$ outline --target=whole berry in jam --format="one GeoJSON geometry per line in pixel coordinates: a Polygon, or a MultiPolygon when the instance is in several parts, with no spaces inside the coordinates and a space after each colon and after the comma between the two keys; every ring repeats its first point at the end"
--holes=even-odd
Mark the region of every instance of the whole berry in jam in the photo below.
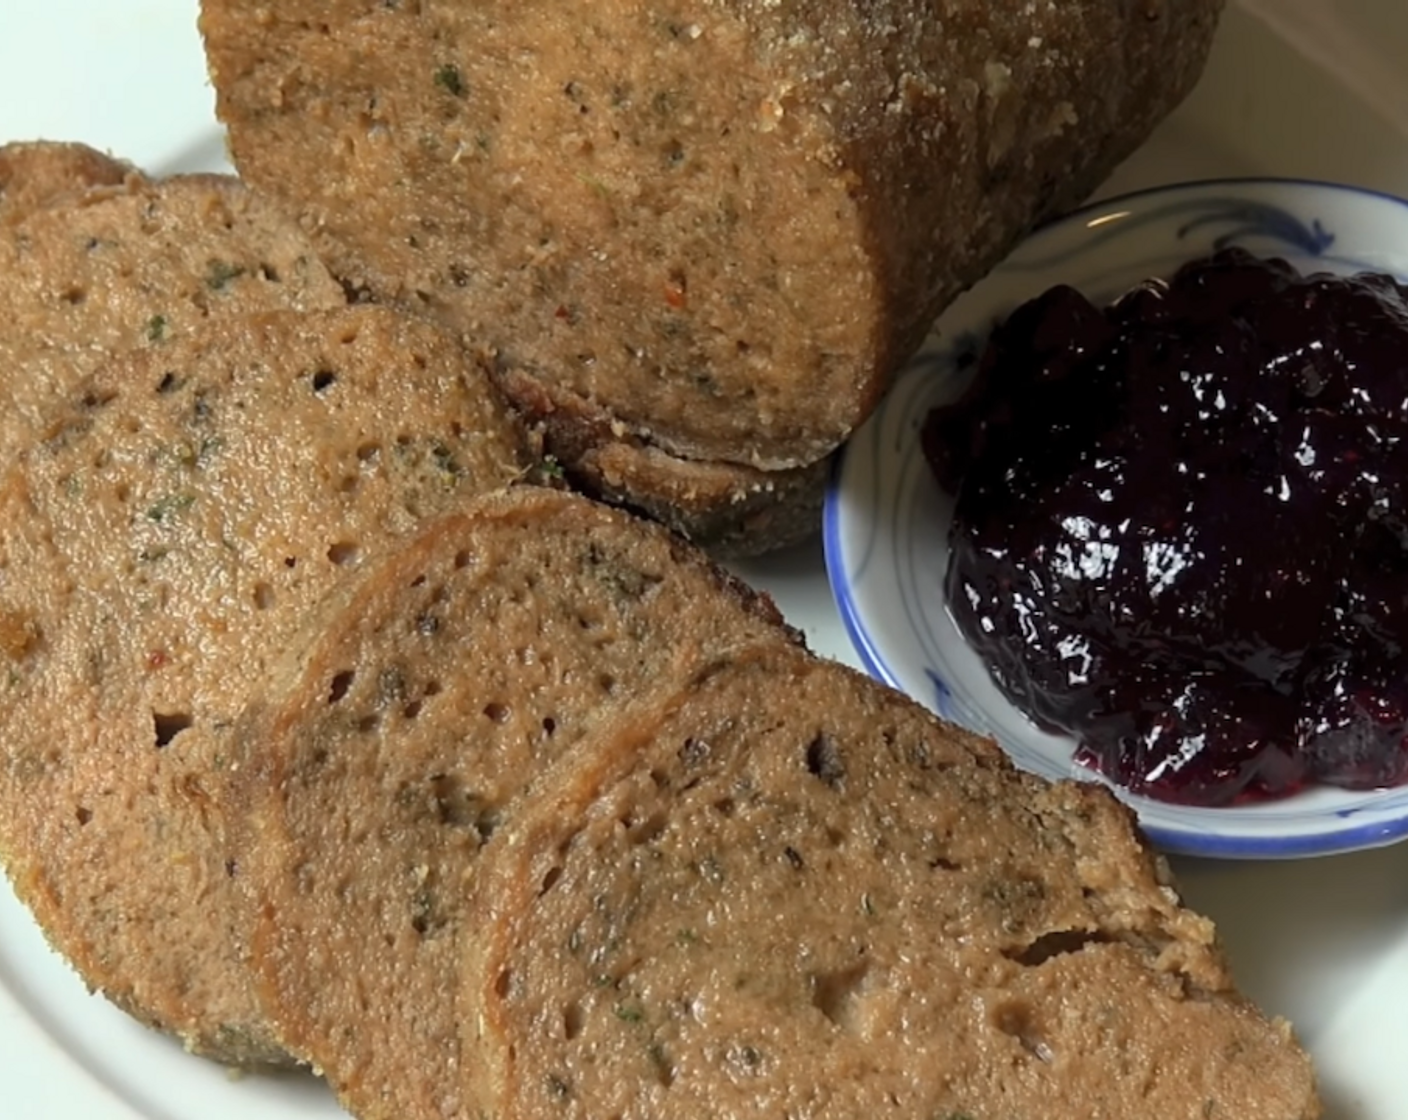
{"type": "Polygon", "coordinates": [[[1076,736],[1081,760],[1134,792],[1170,801],[1211,806],[1287,794],[1313,782],[1363,788],[1408,782],[1408,290],[1386,276],[1302,276],[1286,263],[1230,250],[1185,266],[1169,282],[1149,281],[1102,310],[1072,289],[1059,286],[1018,309],[993,333],[970,392],[926,418],[922,446],[940,484],[957,494],[945,591],[958,629],[986,660],[999,687],[1040,726],[1076,736]]]}

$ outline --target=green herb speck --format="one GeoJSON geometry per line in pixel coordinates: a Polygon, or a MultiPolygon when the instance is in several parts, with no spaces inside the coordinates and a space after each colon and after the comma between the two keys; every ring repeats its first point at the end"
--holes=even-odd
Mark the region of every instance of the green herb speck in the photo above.
{"type": "Polygon", "coordinates": [[[226,261],[212,258],[208,263],[205,281],[208,288],[214,291],[219,291],[224,289],[228,283],[244,274],[245,269],[226,261]]]}
{"type": "Polygon", "coordinates": [[[199,466],[204,466],[219,451],[224,448],[224,440],[217,436],[209,436],[202,439],[196,452],[195,463],[199,466]]]}
{"type": "Polygon", "coordinates": [[[606,183],[599,179],[584,173],[578,173],[577,177],[579,181],[588,187],[602,199],[609,201],[612,197],[612,190],[606,183]]]}
{"type": "Polygon", "coordinates": [[[166,523],[177,515],[189,509],[195,503],[195,496],[191,494],[178,494],[163,497],[146,510],[145,517],[150,521],[160,524],[166,523]]]}
{"type": "Polygon", "coordinates": [[[149,319],[146,325],[146,336],[149,342],[161,342],[165,337],[168,322],[164,315],[156,314],[149,319]]]}
{"type": "Polygon", "coordinates": [[[617,1018],[625,1022],[636,1023],[643,1021],[644,1017],[643,1009],[639,1005],[623,1003],[618,1003],[615,1008],[615,1014],[617,1018]]]}
{"type": "Polygon", "coordinates": [[[463,477],[465,471],[449,447],[441,443],[436,443],[431,450],[431,458],[436,468],[444,474],[453,478],[463,477]]]}
{"type": "Polygon", "coordinates": [[[466,86],[460,70],[454,64],[445,64],[436,69],[434,76],[434,85],[456,97],[464,97],[466,92],[466,86]]]}
{"type": "Polygon", "coordinates": [[[556,1074],[548,1074],[545,1080],[545,1087],[549,1096],[555,1100],[560,1101],[568,1099],[571,1095],[571,1086],[564,1078],[556,1074]]]}

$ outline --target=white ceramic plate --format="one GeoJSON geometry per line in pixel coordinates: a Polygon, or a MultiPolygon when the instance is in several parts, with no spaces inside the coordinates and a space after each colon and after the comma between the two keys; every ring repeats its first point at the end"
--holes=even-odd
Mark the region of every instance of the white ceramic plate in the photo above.
{"type": "MultiPolygon", "coordinates": [[[[841,615],[867,669],[953,720],[993,735],[1021,766],[1047,777],[1092,777],[1073,762],[1073,741],[1041,732],[1000,695],[981,661],[955,629],[942,594],[953,500],[938,489],[919,450],[919,428],[933,405],[950,400],[963,385],[992,325],[1020,304],[1058,283],[1072,284],[1097,303],[1107,302],[1146,277],[1171,275],[1181,263],[1229,245],[1287,259],[1304,271],[1380,271],[1408,277],[1408,203],[1383,194],[1308,182],[1239,179],[1161,188],[1106,201],[1040,231],[943,316],[933,338],[864,428],[852,439],[837,469],[826,507],[824,535],[829,576],[841,615]]],[[[1314,855],[1381,845],[1408,835],[1408,789],[1355,793],[1326,786],[1279,801],[1233,808],[1205,809],[1166,804],[1121,793],[1150,835],[1169,851],[1208,856],[1273,858],[1314,855]]]]}

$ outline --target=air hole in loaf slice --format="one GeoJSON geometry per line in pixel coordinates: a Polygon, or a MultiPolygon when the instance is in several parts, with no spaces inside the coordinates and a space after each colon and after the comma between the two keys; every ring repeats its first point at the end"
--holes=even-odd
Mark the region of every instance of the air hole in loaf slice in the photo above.
{"type": "Polygon", "coordinates": [[[663,835],[667,828],[669,822],[665,812],[657,811],[637,821],[628,822],[628,834],[631,845],[642,846],[652,843],[663,835]]]}
{"type": "Polygon", "coordinates": [[[841,784],[845,776],[845,766],[839,749],[835,742],[824,733],[820,733],[807,747],[805,754],[806,765],[809,772],[829,786],[835,787],[841,784]]]}
{"type": "Polygon", "coordinates": [[[155,744],[157,748],[165,748],[182,732],[193,726],[193,719],[190,713],[184,712],[167,713],[153,712],[155,744]]]}
{"type": "Polygon", "coordinates": [[[360,550],[357,544],[353,542],[339,541],[329,545],[327,552],[327,558],[333,564],[339,566],[347,566],[355,563],[359,559],[360,550]]]}
{"type": "Polygon", "coordinates": [[[812,998],[814,1006],[829,1020],[838,1027],[847,1031],[857,1029],[857,1005],[862,996],[869,965],[863,961],[849,967],[817,974],[812,977],[812,998]]]}
{"type": "Polygon", "coordinates": [[[346,697],[355,679],[355,670],[348,669],[337,673],[332,679],[329,691],[328,704],[336,704],[346,697]]]}
{"type": "Polygon", "coordinates": [[[1015,962],[1026,967],[1036,967],[1057,956],[1080,952],[1091,946],[1111,943],[1115,939],[1102,931],[1056,930],[1044,934],[1022,949],[1005,951],[1004,955],[1015,962]]]}

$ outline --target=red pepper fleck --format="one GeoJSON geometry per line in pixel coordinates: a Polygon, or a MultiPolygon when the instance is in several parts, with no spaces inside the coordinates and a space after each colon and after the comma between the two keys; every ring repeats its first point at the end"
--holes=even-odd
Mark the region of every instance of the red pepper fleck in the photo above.
{"type": "Polygon", "coordinates": [[[149,652],[146,661],[148,671],[158,670],[166,666],[171,663],[171,656],[163,649],[157,649],[149,652]]]}
{"type": "Polygon", "coordinates": [[[666,304],[674,310],[683,310],[687,305],[686,286],[683,277],[672,277],[665,286],[664,295],[666,304]]]}

